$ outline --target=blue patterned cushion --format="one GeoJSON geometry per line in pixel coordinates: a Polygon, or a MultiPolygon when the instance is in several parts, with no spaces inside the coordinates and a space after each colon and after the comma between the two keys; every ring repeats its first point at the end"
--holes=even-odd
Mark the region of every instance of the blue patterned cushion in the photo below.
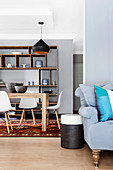
{"type": "Polygon", "coordinates": [[[99,112],[99,121],[100,121],[102,122],[113,118],[113,91],[105,89],[102,88],[95,85],[96,86],[94,86],[97,99],[97,104],[99,112]]]}

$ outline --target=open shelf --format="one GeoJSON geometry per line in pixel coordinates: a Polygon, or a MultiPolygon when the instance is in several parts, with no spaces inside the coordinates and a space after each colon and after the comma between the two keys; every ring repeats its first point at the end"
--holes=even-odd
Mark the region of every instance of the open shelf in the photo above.
{"type": "MultiPolygon", "coordinates": [[[[32,87],[40,87],[38,86],[43,87],[57,87],[57,85],[25,85],[23,86],[32,87]]],[[[0,85],[0,87],[6,87],[6,85],[0,85]]]]}
{"type": "MultiPolygon", "coordinates": [[[[50,49],[49,53],[45,54],[34,54],[32,50],[32,46],[0,46],[0,70],[13,70],[17,73],[15,70],[37,70],[33,72],[38,72],[37,73],[36,82],[34,85],[27,85],[27,82],[30,81],[29,79],[24,81],[25,85],[23,86],[31,87],[31,90],[34,86],[35,87],[34,89],[40,93],[51,89],[54,92],[51,94],[49,94],[50,100],[49,104],[52,105],[53,105],[57,104],[58,96],[58,50],[57,46],[50,46],[49,45],[50,49]],[[36,66],[35,64],[37,60],[41,60],[43,64],[42,67],[34,67],[36,66]],[[47,85],[43,85],[42,82],[43,79],[48,79],[48,83],[47,85]],[[12,54],[12,52],[16,52],[18,51],[22,53],[23,54],[12,54]],[[9,63],[13,64],[12,65],[12,67],[8,68],[7,65],[9,63]],[[22,64],[26,64],[26,68],[22,67],[22,64]],[[47,75],[45,74],[46,72],[47,74],[47,75]]],[[[16,109],[15,111],[18,112],[18,111],[22,111],[22,108],[21,110],[17,108],[17,104],[20,104],[18,103],[13,103],[16,109]]],[[[3,89],[6,87],[5,84],[1,84],[3,85],[0,85],[0,88],[3,89]]],[[[22,115],[17,113],[16,115],[12,115],[15,116],[20,116],[22,115]]],[[[34,109],[34,111],[42,111],[39,109],[34,109]]],[[[38,104],[41,105],[41,100],[39,100],[38,104]]],[[[11,73],[12,75],[12,71],[8,71],[9,75],[11,73]]],[[[32,71],[27,71],[31,73],[32,73],[32,71]]],[[[6,80],[3,82],[7,82],[6,80]]]]}
{"type": "Polygon", "coordinates": [[[55,67],[25,67],[27,68],[19,67],[13,67],[9,68],[5,67],[0,67],[0,70],[57,70],[57,68],[55,67]]]}

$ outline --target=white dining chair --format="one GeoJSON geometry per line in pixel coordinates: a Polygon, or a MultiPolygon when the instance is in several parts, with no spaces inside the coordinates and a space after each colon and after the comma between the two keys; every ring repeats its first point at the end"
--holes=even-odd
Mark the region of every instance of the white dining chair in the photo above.
{"type": "Polygon", "coordinates": [[[13,129],[9,115],[8,111],[11,110],[11,106],[9,98],[6,92],[4,91],[0,91],[0,112],[4,113],[5,115],[5,119],[7,127],[8,134],[9,132],[10,134],[9,128],[9,124],[10,124],[12,131],[13,129]]]}
{"type": "MultiPolygon", "coordinates": [[[[35,115],[34,114],[34,110],[33,109],[37,107],[37,103],[35,98],[21,98],[19,106],[19,108],[22,108],[23,110],[21,118],[20,123],[21,124],[25,115],[25,109],[30,109],[32,114],[34,125],[36,124],[35,115]]],[[[33,93],[33,91],[26,91],[26,93],[33,93]]]]}
{"type": "Polygon", "coordinates": [[[58,116],[58,110],[60,106],[61,100],[61,98],[63,91],[61,91],[59,96],[57,105],[51,106],[49,106],[45,109],[47,109],[47,123],[48,125],[49,114],[49,110],[55,110],[57,121],[59,130],[60,128],[60,122],[58,116]]]}

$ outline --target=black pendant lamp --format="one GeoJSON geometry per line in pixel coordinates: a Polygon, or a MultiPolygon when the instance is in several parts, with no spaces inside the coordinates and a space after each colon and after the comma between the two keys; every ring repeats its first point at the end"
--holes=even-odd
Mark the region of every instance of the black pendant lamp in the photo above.
{"type": "Polygon", "coordinates": [[[42,25],[45,23],[43,22],[39,22],[37,23],[41,25],[41,39],[32,47],[33,53],[42,54],[47,54],[48,53],[50,49],[48,45],[42,40],[42,25]]]}

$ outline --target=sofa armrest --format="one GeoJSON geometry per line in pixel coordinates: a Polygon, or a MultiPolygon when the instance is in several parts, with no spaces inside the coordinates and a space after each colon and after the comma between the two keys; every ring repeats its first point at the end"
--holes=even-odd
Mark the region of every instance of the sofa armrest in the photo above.
{"type": "Polygon", "coordinates": [[[79,110],[79,114],[83,117],[87,119],[89,119],[89,120],[91,124],[99,122],[98,121],[98,112],[96,108],[94,107],[89,107],[91,106],[87,107],[81,107],[79,110]]]}

